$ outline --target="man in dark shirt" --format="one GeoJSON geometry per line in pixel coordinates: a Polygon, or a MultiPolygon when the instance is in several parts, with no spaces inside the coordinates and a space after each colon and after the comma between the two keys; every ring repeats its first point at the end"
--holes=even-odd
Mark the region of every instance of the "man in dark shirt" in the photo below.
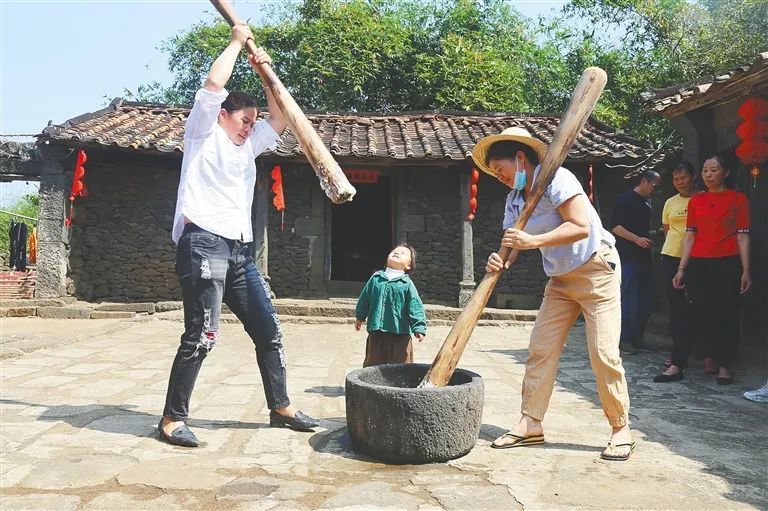
{"type": "Polygon", "coordinates": [[[651,209],[649,199],[658,192],[661,186],[661,176],[653,171],[645,171],[637,185],[620,196],[615,208],[611,225],[617,240],[616,244],[621,260],[622,272],[621,295],[622,321],[620,349],[623,353],[632,354],[648,347],[641,341],[649,317],[652,300],[652,261],[651,249],[653,244],[649,236],[651,209]]]}

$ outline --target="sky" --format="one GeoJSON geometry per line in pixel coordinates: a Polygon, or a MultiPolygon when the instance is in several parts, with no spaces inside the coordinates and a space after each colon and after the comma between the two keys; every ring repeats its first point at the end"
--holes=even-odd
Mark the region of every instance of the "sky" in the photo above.
{"type": "MultiPolygon", "coordinates": [[[[10,134],[37,134],[52,120],[56,125],[84,113],[101,109],[114,97],[125,96],[125,89],[135,91],[138,85],[155,81],[169,84],[173,78],[167,68],[167,56],[158,49],[162,42],[201,20],[210,19],[215,10],[208,0],[134,0],[130,1],[94,0],[67,1],[0,0],[0,139],[10,134]]],[[[235,0],[233,4],[241,18],[250,18],[252,23],[280,5],[281,1],[235,0]]],[[[508,2],[528,17],[546,16],[566,3],[561,0],[536,1],[519,0],[508,2]]],[[[0,205],[8,200],[9,193],[0,193],[0,205]]]]}

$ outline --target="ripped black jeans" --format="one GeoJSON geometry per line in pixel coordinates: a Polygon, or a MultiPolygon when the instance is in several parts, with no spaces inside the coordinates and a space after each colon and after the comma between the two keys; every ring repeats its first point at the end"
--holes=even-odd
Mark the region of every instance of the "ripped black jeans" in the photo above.
{"type": "Polygon", "coordinates": [[[290,402],[287,396],[285,360],[280,323],[270,298],[268,287],[251,257],[251,244],[227,239],[204,230],[189,223],[178,243],[176,269],[183,295],[185,329],[170,374],[164,416],[174,420],[187,420],[190,398],[202,363],[218,341],[221,306],[225,302],[239,319],[253,341],[268,406],[272,410],[289,406],[290,402]]]}

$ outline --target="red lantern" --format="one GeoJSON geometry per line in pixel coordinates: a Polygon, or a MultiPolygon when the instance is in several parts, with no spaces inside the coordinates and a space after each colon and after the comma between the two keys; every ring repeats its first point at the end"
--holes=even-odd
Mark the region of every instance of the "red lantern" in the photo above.
{"type": "Polygon", "coordinates": [[[744,141],[748,139],[760,139],[768,137],[768,119],[753,118],[753,119],[746,120],[737,127],[736,132],[739,138],[744,141]]]}
{"type": "Polygon", "coordinates": [[[87,155],[83,149],[79,149],[77,154],[70,194],[69,198],[70,202],[70,207],[69,212],[65,220],[65,225],[71,228],[74,209],[74,201],[76,197],[81,197],[86,198],[88,195],[87,189],[83,180],[85,176],[85,170],[84,165],[87,160],[87,155]]]}
{"type": "MultiPolygon", "coordinates": [[[[754,97],[746,100],[739,108],[739,115],[745,120],[736,128],[736,133],[742,142],[735,150],[737,157],[746,165],[753,169],[768,158],[768,101],[759,97],[754,97]]],[[[756,177],[753,173],[753,184],[756,183],[756,177]]]]}
{"type": "Polygon", "coordinates": [[[762,98],[754,97],[746,100],[740,107],[738,111],[739,115],[745,120],[767,116],[768,116],[768,101],[762,98]]]}
{"type": "Polygon", "coordinates": [[[71,202],[77,197],[87,197],[87,190],[83,181],[85,174],[85,170],[84,165],[87,160],[87,156],[84,150],[80,149],[78,152],[74,171],[74,175],[71,189],[70,200],[71,202]]]}
{"type": "Polygon", "coordinates": [[[469,209],[467,217],[467,220],[473,220],[475,216],[477,207],[477,194],[478,188],[477,184],[479,180],[479,172],[477,168],[473,167],[471,172],[470,181],[470,186],[469,193],[470,197],[469,202],[469,209]]]}

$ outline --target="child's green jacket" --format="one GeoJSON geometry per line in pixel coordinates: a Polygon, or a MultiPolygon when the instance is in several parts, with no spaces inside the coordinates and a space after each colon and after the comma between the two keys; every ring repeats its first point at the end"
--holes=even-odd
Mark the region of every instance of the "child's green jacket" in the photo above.
{"type": "Polygon", "coordinates": [[[356,311],[356,319],[362,321],[367,320],[367,332],[382,331],[397,334],[410,334],[417,333],[426,334],[426,320],[423,303],[414,284],[407,274],[388,280],[383,269],[373,274],[364,287],[357,302],[356,311]]]}

